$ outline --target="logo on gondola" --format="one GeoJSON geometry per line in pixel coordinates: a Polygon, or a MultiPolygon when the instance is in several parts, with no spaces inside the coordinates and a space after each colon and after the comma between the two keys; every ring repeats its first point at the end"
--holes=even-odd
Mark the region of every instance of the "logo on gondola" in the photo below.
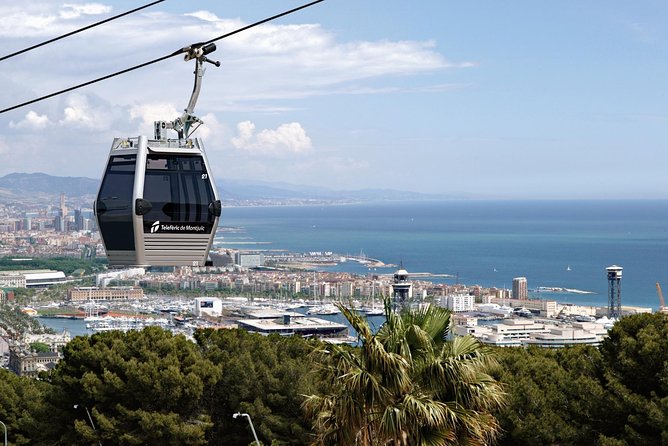
{"type": "Polygon", "coordinates": [[[152,223],[148,222],[144,222],[144,233],[159,234],[210,234],[214,226],[208,222],[197,224],[198,223],[182,222],[161,223],[161,221],[156,221],[152,223]]]}

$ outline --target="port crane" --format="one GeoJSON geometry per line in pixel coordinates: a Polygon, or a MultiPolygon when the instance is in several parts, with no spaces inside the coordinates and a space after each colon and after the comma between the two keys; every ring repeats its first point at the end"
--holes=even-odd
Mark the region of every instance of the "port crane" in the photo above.
{"type": "Polygon", "coordinates": [[[665,302],[660,284],[658,281],[656,284],[657,293],[659,298],[660,305],[659,308],[659,312],[664,313],[668,313],[668,307],[666,307],[665,302]]]}

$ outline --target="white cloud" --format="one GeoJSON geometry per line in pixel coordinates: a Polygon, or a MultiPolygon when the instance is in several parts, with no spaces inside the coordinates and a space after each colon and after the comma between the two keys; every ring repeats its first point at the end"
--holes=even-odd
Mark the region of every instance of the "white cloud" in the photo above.
{"type": "Polygon", "coordinates": [[[107,104],[103,104],[96,106],[92,105],[86,95],[75,93],[67,96],[65,100],[65,107],[63,110],[63,117],[59,122],[60,126],[80,128],[85,128],[91,130],[100,130],[108,128],[111,120],[111,112],[107,104]]]}
{"type": "Polygon", "coordinates": [[[65,3],[59,13],[59,16],[63,19],[76,19],[83,15],[95,15],[110,13],[113,7],[97,3],[91,3],[79,4],[65,3]]]}
{"type": "Polygon", "coordinates": [[[234,147],[245,151],[257,153],[280,155],[288,153],[296,154],[308,152],[312,147],[311,139],[307,136],[305,131],[299,123],[295,122],[283,124],[274,130],[266,129],[256,133],[254,124],[250,121],[245,121],[237,124],[238,136],[234,137],[231,141],[234,147]]]}
{"type": "MultiPolygon", "coordinates": [[[[295,74],[300,74],[299,80],[307,79],[307,84],[331,85],[342,82],[376,76],[412,74],[450,68],[468,68],[477,65],[472,62],[450,62],[435,50],[436,44],[432,41],[392,41],[388,40],[374,41],[337,42],[333,35],[314,24],[290,25],[278,25],[266,24],[259,28],[250,30],[224,42],[225,50],[233,50],[246,62],[252,57],[253,67],[258,67],[266,72],[267,64],[283,67],[278,72],[288,72],[291,77],[281,79],[284,81],[295,78],[295,74]]],[[[235,29],[229,25],[229,21],[219,20],[218,24],[228,30],[235,29]]],[[[235,25],[241,27],[244,23],[235,25]]]]}
{"type": "Polygon", "coordinates": [[[21,129],[25,129],[38,130],[46,128],[49,123],[49,119],[47,115],[41,115],[31,110],[26,114],[24,119],[17,123],[10,121],[9,126],[10,128],[21,129]]]}
{"type": "Polygon", "coordinates": [[[207,149],[212,148],[213,150],[217,150],[221,149],[220,144],[215,144],[215,141],[223,141],[225,132],[223,126],[214,114],[209,113],[201,117],[203,124],[196,131],[195,136],[202,138],[205,142],[205,146],[207,149]]]}
{"type": "MultiPolygon", "coordinates": [[[[246,32],[237,35],[235,39],[225,43],[229,48],[243,51],[250,55],[281,54],[289,54],[298,51],[311,51],[335,44],[333,36],[325,31],[318,24],[280,25],[266,24],[261,27],[251,29],[246,32]]],[[[248,24],[242,22],[221,20],[220,25],[225,28],[231,30],[240,28],[248,24]]]]}
{"type": "Polygon", "coordinates": [[[73,31],[72,21],[85,16],[104,14],[111,12],[113,7],[97,3],[89,3],[79,4],[69,3],[61,5],[52,1],[24,1],[3,5],[3,25],[0,29],[0,37],[5,37],[11,39],[26,37],[46,36],[53,37],[65,32],[73,31]]]}
{"type": "Polygon", "coordinates": [[[204,21],[211,22],[215,22],[220,21],[220,18],[213,13],[206,11],[196,11],[196,12],[184,14],[188,17],[193,17],[204,21]]]}
{"type": "MultiPolygon", "coordinates": [[[[367,82],[379,76],[402,76],[470,66],[470,62],[452,63],[440,55],[433,41],[366,41],[344,42],[318,24],[301,24],[279,25],[267,23],[216,43],[220,49],[209,57],[222,60],[223,68],[219,70],[209,67],[202,90],[210,97],[224,97],[228,103],[238,104],[270,99],[295,98],[341,93],[352,82],[367,82]],[[226,83],[213,86],[211,78],[220,80],[224,76],[226,83]]],[[[248,24],[238,19],[225,19],[210,11],[200,10],[180,15],[156,10],[126,17],[110,26],[105,25],[85,33],[86,38],[67,39],[46,49],[40,49],[40,58],[26,60],[8,75],[18,81],[26,78],[46,93],[133,66],[194,42],[208,40],[248,24]],[[105,57],[97,57],[90,48],[105,48],[105,57]],[[77,55],[76,63],[72,63],[72,55],[77,55]]],[[[190,77],[191,70],[175,58],[86,88],[112,103],[126,106],[137,101],[155,102],[162,98],[180,94],[184,79],[190,77]],[[179,86],[179,90],[163,88],[159,85],[179,86]]],[[[62,16],[80,15],[83,24],[86,14],[98,14],[110,10],[102,3],[92,3],[60,5],[37,0],[24,9],[11,7],[4,20],[12,25],[0,28],[0,47],[20,48],[14,39],[44,35],[52,36],[72,30],[73,21],[62,16]]],[[[383,86],[372,86],[366,94],[383,94],[383,86]]]]}
{"type": "MultiPolygon", "coordinates": [[[[294,15],[295,24],[266,24],[217,42],[218,51],[208,57],[223,62],[220,70],[208,65],[195,113],[206,123],[193,135],[203,139],[211,161],[221,166],[222,173],[232,168],[253,179],[264,172],[276,177],[278,165],[289,171],[294,166],[309,165],[309,172],[322,163],[329,164],[328,171],[343,172],[364,169],[365,165],[341,152],[341,159],[329,159],[313,150],[314,142],[329,139],[317,137],[302,114],[319,115],[318,101],[304,102],[295,99],[328,95],[382,95],[410,91],[416,84],[402,80],[390,83],[383,76],[401,76],[426,73],[457,66],[448,62],[430,41],[346,41],[319,24],[299,24],[299,15],[294,15]],[[275,124],[260,124],[260,116],[273,115],[275,124]]],[[[25,110],[19,110],[0,116],[0,123],[14,147],[20,136],[22,145],[33,147],[42,163],[34,169],[60,174],[97,176],[107,154],[104,148],[117,136],[153,135],[153,121],[172,120],[182,114],[192,89],[194,63],[175,57],[159,63],[36,104],[25,110]],[[85,149],[89,159],[80,155],[85,149]]],[[[165,8],[152,8],[27,54],[1,74],[5,86],[8,106],[148,61],[194,42],[204,41],[240,28],[249,23],[233,18],[220,18],[229,11],[214,3],[208,3],[208,11],[192,8],[188,14],[174,13],[165,8]]],[[[68,0],[66,5],[48,0],[34,0],[9,5],[3,10],[5,27],[0,27],[0,48],[19,49],[90,23],[94,14],[109,13],[103,3],[84,3],[68,0]]],[[[12,168],[16,171],[25,160],[16,158],[12,168]]],[[[6,155],[0,169],[10,169],[6,155]]],[[[431,78],[430,83],[445,84],[442,79],[431,78]]]]}
{"type": "Polygon", "coordinates": [[[130,108],[130,119],[140,119],[140,124],[136,133],[153,136],[154,132],[154,121],[171,121],[181,115],[181,114],[172,103],[161,102],[159,103],[144,103],[140,105],[136,105],[130,108]]]}
{"type": "Polygon", "coordinates": [[[47,34],[49,29],[53,25],[57,18],[53,15],[45,14],[32,14],[22,11],[17,11],[13,13],[8,13],[3,18],[3,25],[0,29],[0,37],[10,38],[14,38],[18,36],[34,36],[47,34]]]}

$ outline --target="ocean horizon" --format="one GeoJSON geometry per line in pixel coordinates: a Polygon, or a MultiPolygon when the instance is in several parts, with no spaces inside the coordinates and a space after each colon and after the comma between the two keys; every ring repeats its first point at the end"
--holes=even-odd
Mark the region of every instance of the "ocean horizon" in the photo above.
{"type": "Polygon", "coordinates": [[[532,297],[554,299],[565,302],[602,306],[607,306],[607,281],[605,268],[614,264],[623,267],[622,288],[622,305],[658,308],[659,304],[655,284],[668,278],[668,200],[422,200],[328,205],[225,207],[214,246],[250,250],[282,250],[294,252],[330,251],[343,255],[365,255],[394,266],[370,270],[356,262],[344,262],[323,271],[342,271],[360,274],[390,274],[400,265],[412,273],[450,274],[453,278],[433,278],[433,282],[459,283],[489,287],[511,288],[513,277],[526,277],[532,297]],[[538,292],[542,288],[563,288],[574,292],[538,292]]]}

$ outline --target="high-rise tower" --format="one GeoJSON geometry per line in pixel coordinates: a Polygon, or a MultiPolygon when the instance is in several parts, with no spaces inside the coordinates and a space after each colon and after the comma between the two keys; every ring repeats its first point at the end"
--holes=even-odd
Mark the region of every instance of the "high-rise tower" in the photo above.
{"type": "Polygon", "coordinates": [[[67,208],[65,202],[65,196],[64,192],[61,192],[60,199],[60,216],[64,218],[66,218],[68,213],[67,208]]]}
{"type": "Polygon", "coordinates": [[[517,277],[513,279],[512,288],[512,299],[520,299],[524,300],[528,299],[528,295],[527,280],[525,277],[517,277]]]}
{"type": "Polygon", "coordinates": [[[606,268],[608,283],[608,318],[619,318],[621,315],[621,281],[623,268],[617,265],[613,265],[606,268]]]}

